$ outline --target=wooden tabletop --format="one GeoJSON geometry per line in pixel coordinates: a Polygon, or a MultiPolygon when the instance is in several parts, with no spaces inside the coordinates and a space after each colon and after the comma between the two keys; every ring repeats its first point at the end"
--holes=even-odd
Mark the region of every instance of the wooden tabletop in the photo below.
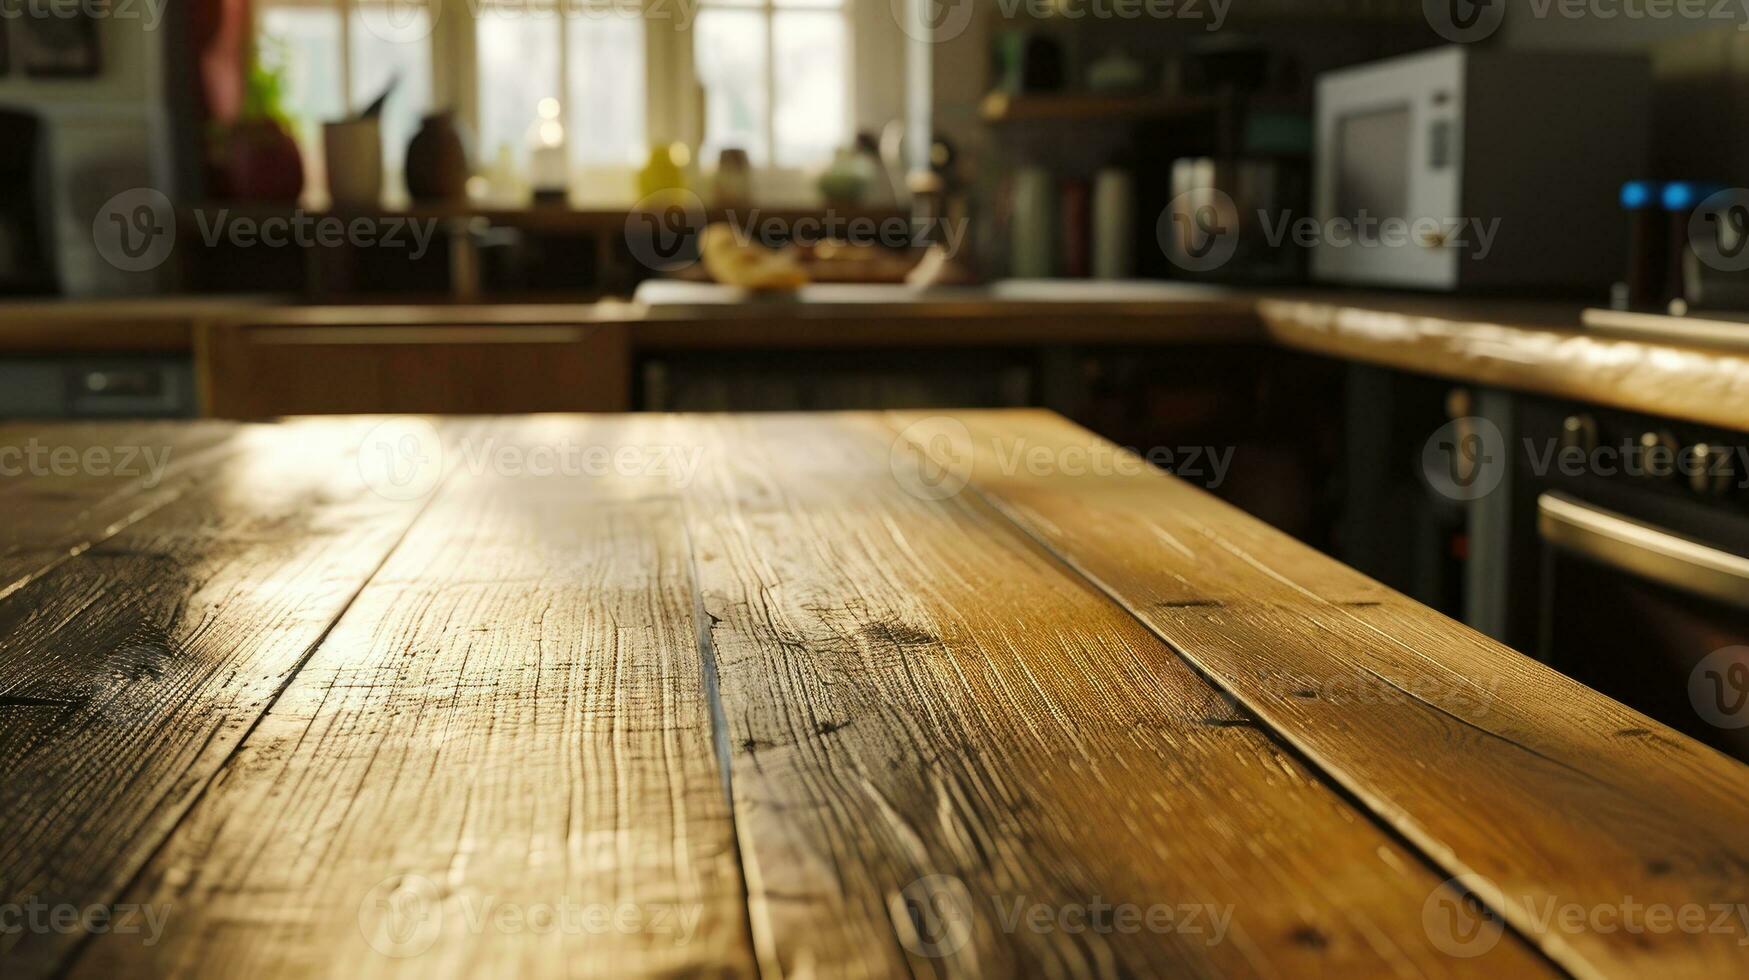
{"type": "Polygon", "coordinates": [[[942,415],[328,419],[266,424],[0,426],[0,447],[30,448],[1,479],[0,702],[0,967],[8,977],[184,975],[629,976],[1729,976],[1749,961],[1749,770],[1370,581],[1046,412],[942,415]]]}

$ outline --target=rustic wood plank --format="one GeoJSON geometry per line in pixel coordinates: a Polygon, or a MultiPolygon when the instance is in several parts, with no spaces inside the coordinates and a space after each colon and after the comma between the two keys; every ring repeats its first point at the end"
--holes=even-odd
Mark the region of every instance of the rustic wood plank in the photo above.
{"type": "Polygon", "coordinates": [[[1159,639],[970,494],[939,502],[905,492],[917,486],[911,456],[891,454],[893,435],[872,416],[795,416],[675,422],[676,430],[719,450],[687,502],[730,750],[733,794],[756,945],[765,974],[836,977],[933,976],[1542,975],[1552,970],[1510,934],[1478,958],[1450,958],[1423,927],[1427,908],[1453,901],[1435,871],[1359,813],[1221,697],[1159,639]]]}
{"type": "Polygon", "coordinates": [[[1260,298],[1257,309],[1268,339],[1277,345],[1350,361],[1379,365],[1468,383],[1523,391],[1749,431],[1749,357],[1738,351],[1655,340],[1622,339],[1583,328],[1577,308],[1539,303],[1406,298],[1357,294],[1338,298],[1298,296],[1260,298]]]}
{"type": "MultiPolygon", "coordinates": [[[[371,423],[350,420],[247,429],[235,435],[238,451],[212,463],[212,472],[188,493],[48,571],[0,601],[0,759],[5,760],[5,791],[0,800],[0,902],[93,905],[111,902],[173,827],[306,655],[385,557],[423,503],[386,500],[368,489],[352,459],[371,423]]],[[[77,928],[0,933],[0,955],[10,976],[33,976],[52,971],[77,939],[77,928]]]]}
{"type": "MultiPolygon", "coordinates": [[[[749,975],[753,964],[727,795],[713,745],[683,514],[663,480],[519,476],[459,471],[327,638],[127,897],[129,902],[178,910],[161,944],[143,950],[135,937],[107,936],[89,946],[72,975],[102,977],[144,969],[155,975],[660,976],[749,975]]],[[[488,428],[493,449],[599,445],[608,423],[542,419],[488,428]]]]}
{"type": "Polygon", "coordinates": [[[223,472],[218,460],[239,451],[236,426],[226,423],[163,422],[159,423],[19,423],[0,427],[0,504],[11,519],[0,525],[0,599],[9,595],[49,569],[155,512],[199,483],[223,472]]]}
{"type": "Polygon", "coordinates": [[[1749,769],[1462,626],[1426,609],[1197,490],[1138,462],[1103,473],[1065,473],[1061,462],[1114,448],[1088,433],[1046,413],[965,413],[951,418],[896,414],[893,425],[910,444],[928,448],[948,488],[963,480],[1150,626],[1289,743],[1452,874],[1459,876],[1563,967],[1580,976],[1720,976],[1741,973],[1749,961],[1749,830],[1749,769]],[[1648,922],[1645,909],[1697,910],[1703,926],[1648,922]],[[1577,928],[1562,919],[1571,913],[1587,917],[1577,928]],[[1036,449],[1046,465],[1020,462],[1036,449]]]}

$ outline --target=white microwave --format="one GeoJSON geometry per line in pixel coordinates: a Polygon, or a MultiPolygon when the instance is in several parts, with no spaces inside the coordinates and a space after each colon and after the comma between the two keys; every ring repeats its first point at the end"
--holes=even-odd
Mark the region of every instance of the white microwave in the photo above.
{"type": "Polygon", "coordinates": [[[1651,90],[1649,65],[1644,58],[1596,54],[1487,51],[1456,45],[1328,73],[1318,77],[1312,275],[1320,281],[1447,291],[1536,287],[1603,288],[1620,276],[1626,259],[1626,224],[1616,204],[1622,183],[1646,176],[1651,90]]]}

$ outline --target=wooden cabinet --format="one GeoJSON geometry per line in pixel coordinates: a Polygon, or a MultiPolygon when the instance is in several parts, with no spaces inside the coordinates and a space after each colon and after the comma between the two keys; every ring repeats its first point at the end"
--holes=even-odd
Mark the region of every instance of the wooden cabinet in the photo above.
{"type": "Polygon", "coordinates": [[[208,325],[198,334],[201,394],[207,416],[225,418],[254,418],[280,415],[370,413],[480,414],[617,411],[629,407],[631,374],[624,326],[615,324],[459,323],[408,325],[334,324],[291,327],[241,324],[208,325]]]}

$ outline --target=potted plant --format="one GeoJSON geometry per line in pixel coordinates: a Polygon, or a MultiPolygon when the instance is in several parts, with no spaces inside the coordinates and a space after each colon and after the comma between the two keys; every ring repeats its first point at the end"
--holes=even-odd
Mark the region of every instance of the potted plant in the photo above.
{"type": "Polygon", "coordinates": [[[285,72],[279,64],[270,65],[263,61],[259,45],[251,58],[244,80],[243,100],[235,121],[221,125],[217,143],[218,169],[226,195],[235,200],[274,203],[297,203],[305,184],[305,173],[301,150],[292,134],[285,108],[285,72]]]}

